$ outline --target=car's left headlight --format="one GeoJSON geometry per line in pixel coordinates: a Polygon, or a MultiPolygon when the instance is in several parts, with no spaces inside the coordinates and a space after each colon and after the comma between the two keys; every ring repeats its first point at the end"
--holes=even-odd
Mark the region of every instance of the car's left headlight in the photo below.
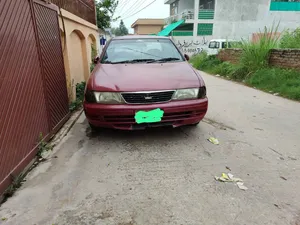
{"type": "Polygon", "coordinates": [[[172,99],[175,100],[180,100],[193,99],[197,99],[198,97],[199,92],[199,88],[192,88],[190,89],[180,89],[176,91],[172,99]]]}
{"type": "Polygon", "coordinates": [[[114,92],[94,92],[94,93],[97,103],[108,104],[119,104],[124,102],[122,98],[120,93],[114,92]]]}

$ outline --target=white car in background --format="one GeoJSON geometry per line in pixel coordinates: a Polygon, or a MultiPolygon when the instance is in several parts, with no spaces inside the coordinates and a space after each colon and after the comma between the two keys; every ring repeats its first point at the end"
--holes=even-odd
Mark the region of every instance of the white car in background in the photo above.
{"type": "Polygon", "coordinates": [[[212,39],[209,43],[207,52],[209,56],[210,55],[217,55],[220,49],[230,48],[234,45],[239,43],[238,41],[227,39],[212,39]]]}

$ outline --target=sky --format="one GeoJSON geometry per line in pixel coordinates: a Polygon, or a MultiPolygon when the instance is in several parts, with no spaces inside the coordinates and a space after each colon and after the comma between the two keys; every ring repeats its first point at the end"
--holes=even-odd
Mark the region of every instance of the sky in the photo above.
{"type": "MultiPolygon", "coordinates": [[[[131,29],[131,26],[137,19],[142,18],[159,18],[164,19],[168,17],[169,15],[170,6],[168,4],[164,5],[164,0],[119,0],[119,4],[116,10],[115,17],[121,16],[126,26],[129,30],[130,33],[133,33],[133,29],[131,29]],[[135,15],[132,14],[134,14],[143,8],[148,5],[153,1],[155,2],[135,15]]],[[[113,23],[112,26],[114,27],[118,27],[120,22],[120,20],[118,21],[113,23]]]]}

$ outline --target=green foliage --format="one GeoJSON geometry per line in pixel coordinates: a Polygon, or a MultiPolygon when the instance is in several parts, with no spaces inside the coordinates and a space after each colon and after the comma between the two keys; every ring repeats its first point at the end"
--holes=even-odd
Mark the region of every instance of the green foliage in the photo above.
{"type": "Polygon", "coordinates": [[[38,148],[37,156],[40,158],[42,157],[43,152],[45,152],[52,151],[52,150],[54,146],[51,145],[47,143],[43,140],[43,135],[44,134],[40,133],[39,140],[40,142],[38,148]]]}
{"type": "MultiPolygon", "coordinates": [[[[209,56],[204,52],[192,57],[190,61],[195,68],[214,74],[218,74],[234,80],[242,81],[249,85],[265,91],[278,93],[281,96],[296,100],[300,100],[300,72],[296,70],[283,69],[277,68],[270,68],[268,65],[268,61],[270,49],[278,47],[279,38],[276,34],[278,29],[273,27],[270,31],[265,28],[259,41],[255,43],[251,43],[247,41],[243,41],[240,47],[241,47],[243,51],[241,59],[239,63],[235,65],[228,62],[222,62],[214,56],[209,56]]],[[[291,40],[287,34],[281,41],[281,47],[285,43],[293,44],[293,41],[286,41],[291,40]]],[[[298,38],[297,30],[293,35],[293,37],[298,38]]]]}
{"type": "Polygon", "coordinates": [[[202,53],[195,55],[197,56],[192,57],[190,61],[193,66],[198,69],[206,71],[208,70],[210,71],[214,69],[214,68],[220,64],[221,64],[221,61],[215,56],[208,56],[206,52],[202,52],[202,53]]]}
{"type": "Polygon", "coordinates": [[[295,48],[300,49],[300,28],[297,28],[297,29],[293,31],[288,31],[290,30],[285,31],[283,35],[282,36],[280,43],[280,48],[293,48],[291,49],[295,48]]]}
{"type": "Polygon", "coordinates": [[[122,19],[121,21],[118,28],[116,28],[112,29],[112,32],[117,36],[123,36],[128,34],[128,30],[125,25],[122,19]]]}
{"type": "Polygon", "coordinates": [[[96,44],[91,44],[91,57],[92,61],[90,65],[90,72],[92,72],[94,70],[95,66],[94,62],[93,62],[94,60],[97,56],[97,49],[95,45],[96,44]]]}
{"type": "Polygon", "coordinates": [[[118,5],[119,1],[113,0],[101,0],[96,2],[96,9],[97,27],[101,29],[108,28],[111,26],[111,22],[115,22],[114,21],[119,18],[114,18],[113,16],[118,5]]]}
{"type": "Polygon", "coordinates": [[[95,66],[96,65],[92,62],[90,65],[90,72],[92,72],[94,70],[95,66]]]}
{"type": "Polygon", "coordinates": [[[300,100],[300,72],[295,70],[282,69],[278,68],[265,68],[257,71],[252,74],[250,78],[245,81],[249,85],[254,86],[265,91],[270,91],[278,93],[282,96],[285,97],[296,100],[300,100]]]}
{"type": "MultiPolygon", "coordinates": [[[[4,191],[3,196],[2,202],[0,202],[0,207],[2,203],[6,202],[8,198],[12,197],[16,190],[21,187],[22,183],[22,181],[23,181],[26,174],[20,174],[20,175],[15,177],[13,176],[12,175],[13,180],[12,184],[4,191]]],[[[4,217],[0,219],[3,221],[5,221],[8,219],[4,217]]]]}
{"type": "Polygon", "coordinates": [[[69,108],[71,112],[75,111],[80,108],[82,107],[82,105],[84,98],[84,94],[86,83],[87,82],[83,82],[76,84],[76,100],[72,102],[71,103],[69,107],[69,108]]]}
{"type": "Polygon", "coordinates": [[[270,50],[275,48],[278,47],[279,39],[279,35],[277,35],[278,28],[278,24],[275,28],[274,24],[271,29],[264,28],[264,32],[260,32],[261,35],[259,40],[256,42],[252,42],[244,40],[242,42],[241,47],[243,51],[241,56],[240,63],[243,67],[244,67],[249,71],[255,71],[259,69],[264,68],[268,66],[268,62],[270,51],[270,50]]]}
{"type": "Polygon", "coordinates": [[[205,53],[201,53],[197,55],[193,57],[192,56],[191,62],[195,68],[214,74],[218,74],[222,76],[225,76],[231,79],[238,80],[243,80],[251,73],[248,69],[241,65],[235,65],[228,62],[223,62],[219,60],[216,56],[209,56],[205,53]]]}

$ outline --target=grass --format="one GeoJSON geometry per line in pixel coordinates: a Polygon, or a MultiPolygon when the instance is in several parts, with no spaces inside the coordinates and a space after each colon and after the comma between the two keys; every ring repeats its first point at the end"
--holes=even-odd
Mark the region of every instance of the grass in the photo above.
{"type": "Polygon", "coordinates": [[[276,68],[264,68],[266,69],[261,69],[252,74],[250,78],[245,81],[249,85],[265,91],[277,93],[284,97],[295,100],[300,100],[300,71],[291,70],[276,68]]]}
{"type": "Polygon", "coordinates": [[[274,24],[269,30],[266,26],[263,32],[259,31],[259,40],[255,42],[254,42],[247,40],[242,40],[241,46],[242,52],[242,54],[240,60],[240,64],[250,72],[251,71],[255,71],[259,69],[264,68],[268,66],[268,62],[270,51],[270,50],[278,47],[279,45],[279,40],[280,36],[278,34],[278,24],[275,28],[274,24]]]}
{"type": "Polygon", "coordinates": [[[300,49],[300,28],[298,28],[293,31],[290,31],[288,30],[284,32],[280,41],[280,48],[299,49],[300,49]]]}
{"type": "Polygon", "coordinates": [[[198,55],[190,60],[195,68],[199,69],[212,74],[218,74],[229,79],[238,81],[242,81],[249,86],[255,87],[268,92],[277,93],[281,96],[291,99],[300,101],[300,72],[296,70],[288,69],[265,67],[261,68],[254,71],[249,69],[241,64],[232,64],[228,62],[222,62],[214,56],[208,56],[202,53],[202,56],[198,55]]]}
{"type": "Polygon", "coordinates": [[[203,52],[191,58],[191,62],[195,68],[199,69],[212,74],[217,74],[233,80],[240,81],[250,86],[266,91],[279,94],[284,97],[295,100],[300,100],[300,71],[289,69],[275,68],[269,67],[268,62],[270,50],[276,48],[285,46],[291,48],[296,47],[300,48],[300,28],[293,32],[286,32],[283,36],[281,40],[278,34],[278,26],[273,25],[271,29],[264,28],[264,32],[260,32],[260,38],[257,42],[252,42],[244,40],[237,47],[242,48],[242,52],[240,60],[237,64],[232,64],[228,62],[222,62],[215,56],[208,56],[207,53],[203,52]]]}

